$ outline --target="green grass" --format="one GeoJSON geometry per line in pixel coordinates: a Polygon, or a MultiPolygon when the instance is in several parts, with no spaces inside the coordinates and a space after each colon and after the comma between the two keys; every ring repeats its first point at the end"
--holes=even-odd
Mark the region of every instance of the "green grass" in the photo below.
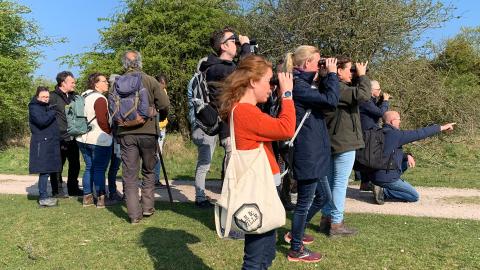
{"type": "MultiPolygon", "coordinates": [[[[410,144],[406,149],[414,154],[417,164],[415,168],[407,170],[403,178],[416,186],[471,188],[480,189],[480,178],[478,174],[480,170],[480,135],[467,139],[457,138],[458,142],[449,142],[436,139],[429,139],[421,143],[410,144]]],[[[167,171],[170,179],[194,179],[197,151],[195,145],[190,141],[185,141],[179,134],[169,133],[164,148],[164,154],[167,171]]],[[[28,148],[16,146],[0,150],[0,173],[9,174],[28,174],[28,148]]],[[[217,146],[208,178],[215,179],[220,179],[223,148],[217,146]]],[[[66,169],[63,174],[66,176],[66,169]]]]}
{"type": "MultiPolygon", "coordinates": [[[[164,155],[167,172],[169,179],[194,179],[197,156],[196,146],[190,141],[186,141],[178,134],[167,134],[167,138],[164,147],[164,155]]],[[[29,147],[14,146],[8,148],[0,149],[0,173],[5,174],[14,174],[23,175],[28,174],[29,152],[29,147]]],[[[214,155],[209,174],[207,176],[208,179],[220,179],[221,175],[221,167],[224,151],[220,146],[216,146],[214,155]]],[[[81,169],[80,178],[83,173],[84,167],[83,160],[80,153],[81,165],[81,169]]],[[[66,163],[63,172],[63,176],[67,176],[68,161],[66,163]]],[[[121,176],[121,168],[118,175],[121,176]]]]}
{"type": "MultiPolygon", "coordinates": [[[[34,198],[17,195],[0,195],[0,231],[0,269],[91,269],[95,268],[116,269],[239,269],[242,262],[243,250],[243,241],[221,240],[215,234],[212,211],[197,209],[190,203],[177,203],[172,206],[167,203],[157,203],[155,215],[142,221],[139,225],[128,224],[124,205],[106,209],[82,208],[81,203],[74,199],[61,199],[59,208],[39,209],[34,198]]],[[[287,262],[285,255],[289,247],[281,238],[291,223],[278,230],[277,253],[272,269],[477,269],[480,264],[478,249],[480,244],[479,221],[474,221],[358,214],[351,214],[346,216],[349,224],[359,228],[360,234],[354,237],[332,240],[309,229],[308,233],[314,234],[316,240],[311,248],[325,254],[325,259],[318,264],[301,264],[287,262]]],[[[319,224],[317,216],[313,224],[319,224]]]]}

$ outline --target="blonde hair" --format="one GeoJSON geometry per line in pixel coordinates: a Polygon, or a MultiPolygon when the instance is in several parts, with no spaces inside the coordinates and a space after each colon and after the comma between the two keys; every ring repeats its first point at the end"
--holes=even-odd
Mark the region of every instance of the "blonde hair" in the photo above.
{"type": "Polygon", "coordinates": [[[296,67],[303,65],[306,61],[312,59],[315,53],[320,53],[319,49],[313,46],[306,45],[302,45],[302,46],[297,47],[293,53],[287,53],[285,57],[285,63],[286,71],[288,72],[292,72],[293,68],[296,67]]]}
{"type": "Polygon", "coordinates": [[[234,104],[238,102],[245,94],[250,85],[250,81],[259,81],[267,72],[267,71],[272,69],[272,63],[267,60],[263,57],[258,55],[250,55],[243,59],[233,73],[231,74],[225,79],[219,99],[220,103],[219,113],[221,118],[227,121],[234,104]]]}

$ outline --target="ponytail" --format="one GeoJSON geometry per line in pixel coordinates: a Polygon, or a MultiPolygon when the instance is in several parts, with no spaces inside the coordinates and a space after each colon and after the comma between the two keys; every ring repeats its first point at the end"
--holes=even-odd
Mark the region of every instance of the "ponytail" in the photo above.
{"type": "Polygon", "coordinates": [[[294,63],[294,59],[293,53],[290,52],[286,54],[285,59],[285,71],[287,72],[291,72],[293,71],[294,63]]]}

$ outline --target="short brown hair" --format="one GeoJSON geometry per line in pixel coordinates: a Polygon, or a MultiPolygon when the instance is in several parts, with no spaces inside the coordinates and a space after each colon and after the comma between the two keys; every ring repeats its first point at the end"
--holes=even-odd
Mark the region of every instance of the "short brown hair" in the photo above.
{"type": "Polygon", "coordinates": [[[236,31],[231,27],[227,26],[222,29],[214,31],[211,35],[210,40],[210,45],[217,55],[219,55],[222,53],[221,48],[221,46],[224,41],[224,34],[228,32],[230,32],[234,33],[236,31]]]}
{"type": "Polygon", "coordinates": [[[101,73],[100,73],[97,72],[90,75],[89,75],[87,83],[87,89],[95,90],[95,85],[99,80],[99,78],[100,76],[107,77],[101,73]]]}

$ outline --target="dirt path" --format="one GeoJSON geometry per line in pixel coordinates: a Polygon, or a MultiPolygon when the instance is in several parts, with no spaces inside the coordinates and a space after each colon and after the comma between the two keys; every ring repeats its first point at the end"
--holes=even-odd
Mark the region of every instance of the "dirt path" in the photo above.
{"type": "MultiPolygon", "coordinates": [[[[383,205],[377,205],[373,203],[373,196],[371,192],[360,192],[357,185],[350,185],[347,192],[346,212],[357,213],[372,213],[396,215],[421,216],[480,220],[480,190],[476,189],[431,188],[423,187],[418,187],[417,189],[420,195],[420,201],[416,203],[387,202],[383,205]],[[467,199],[474,199],[478,204],[461,203],[449,201],[454,197],[464,197],[467,199]]],[[[38,195],[37,176],[21,175],[0,175],[0,193],[9,194],[23,194],[38,195]]],[[[171,182],[173,196],[174,200],[182,202],[190,201],[194,201],[195,194],[193,181],[179,180],[175,180],[171,182]]],[[[207,181],[207,195],[214,199],[218,199],[221,188],[219,181],[207,181]]],[[[157,189],[156,194],[157,200],[168,201],[167,191],[164,189],[157,189]]],[[[121,182],[118,182],[119,190],[122,190],[121,186],[121,182]]]]}

